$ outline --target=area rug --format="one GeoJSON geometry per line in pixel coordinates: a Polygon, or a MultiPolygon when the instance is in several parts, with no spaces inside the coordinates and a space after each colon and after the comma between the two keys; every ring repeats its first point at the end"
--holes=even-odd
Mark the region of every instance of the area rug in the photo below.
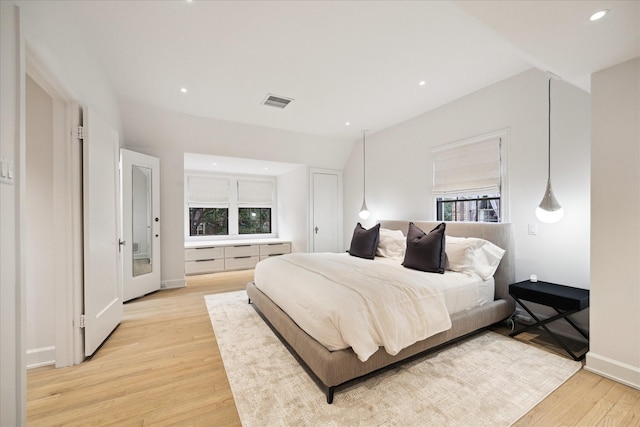
{"type": "Polygon", "coordinates": [[[391,425],[414,426],[510,426],[581,368],[581,364],[493,332],[483,332],[446,349],[411,362],[336,392],[333,404],[326,404],[325,395],[274,334],[249,303],[245,291],[204,296],[241,422],[245,426],[338,426],[353,425],[372,426],[391,425]]]}

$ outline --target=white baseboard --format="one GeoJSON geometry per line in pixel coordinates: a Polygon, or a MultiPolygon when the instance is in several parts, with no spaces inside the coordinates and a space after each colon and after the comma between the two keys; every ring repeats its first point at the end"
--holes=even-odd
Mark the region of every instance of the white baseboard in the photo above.
{"type": "Polygon", "coordinates": [[[640,367],[633,366],[595,353],[591,351],[586,354],[586,362],[584,369],[610,379],[615,381],[640,390],[640,367]]]}
{"type": "Polygon", "coordinates": [[[55,364],[55,346],[50,346],[46,347],[32,349],[28,349],[26,353],[26,361],[27,369],[30,369],[44,366],[53,365],[55,364]]]}
{"type": "Polygon", "coordinates": [[[161,284],[161,289],[181,288],[186,286],[186,281],[183,277],[183,279],[178,279],[162,281],[161,284]]]}

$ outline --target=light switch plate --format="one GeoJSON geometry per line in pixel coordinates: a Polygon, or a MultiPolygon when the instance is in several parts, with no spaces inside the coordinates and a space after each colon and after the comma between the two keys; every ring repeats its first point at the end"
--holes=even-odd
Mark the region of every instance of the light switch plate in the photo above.
{"type": "Polygon", "coordinates": [[[538,231],[538,229],[537,224],[533,223],[535,224],[528,224],[528,234],[531,235],[537,235],[538,231]]]}

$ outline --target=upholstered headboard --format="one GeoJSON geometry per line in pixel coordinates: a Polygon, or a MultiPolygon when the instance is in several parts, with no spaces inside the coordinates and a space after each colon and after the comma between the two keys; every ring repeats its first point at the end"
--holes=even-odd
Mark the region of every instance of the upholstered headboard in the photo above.
{"type": "MultiPolygon", "coordinates": [[[[495,282],[495,299],[509,299],[508,286],[515,282],[515,258],[513,230],[513,224],[509,223],[487,223],[453,222],[446,222],[446,235],[458,237],[476,237],[484,239],[493,243],[506,251],[494,276],[495,282]]],[[[381,227],[393,230],[401,230],[406,237],[410,221],[386,220],[380,221],[381,227]]],[[[413,221],[415,225],[427,233],[441,222],[413,221]]]]}

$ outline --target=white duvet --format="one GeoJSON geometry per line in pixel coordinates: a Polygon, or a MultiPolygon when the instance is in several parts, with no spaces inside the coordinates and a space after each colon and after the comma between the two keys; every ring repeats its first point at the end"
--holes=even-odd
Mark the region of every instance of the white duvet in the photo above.
{"type": "Polygon", "coordinates": [[[450,328],[451,324],[444,297],[444,290],[453,275],[425,273],[379,262],[353,257],[347,254],[319,253],[312,254],[296,253],[266,259],[258,263],[255,270],[255,285],[282,309],[306,332],[331,351],[351,347],[361,361],[365,361],[382,346],[389,354],[394,355],[409,345],[450,328]]]}

